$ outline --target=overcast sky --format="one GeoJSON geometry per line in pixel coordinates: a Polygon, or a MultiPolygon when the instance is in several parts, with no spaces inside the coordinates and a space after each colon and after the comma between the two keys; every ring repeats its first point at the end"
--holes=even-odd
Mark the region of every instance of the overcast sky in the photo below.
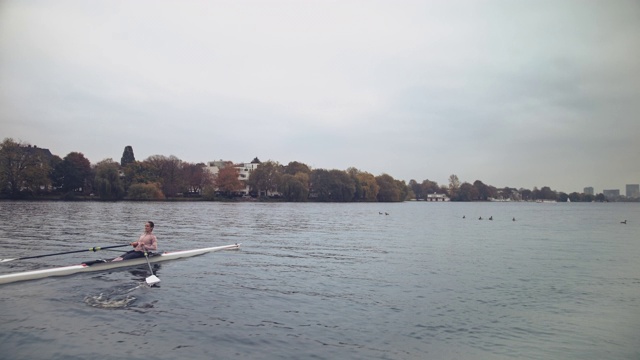
{"type": "Polygon", "coordinates": [[[222,159],[240,162],[275,160],[283,165],[295,160],[316,168],[345,170],[351,166],[376,175],[386,173],[400,180],[431,180],[446,185],[450,174],[457,174],[461,181],[481,180],[488,185],[530,188],[548,186],[557,191],[578,192],[591,185],[598,192],[640,182],[640,1],[533,0],[479,1],[256,1],[0,1],[0,135],[48,149],[61,158],[73,151],[82,152],[93,164],[109,157],[119,162],[125,146],[132,145],[137,161],[153,155],[174,156],[191,163],[222,159]]]}

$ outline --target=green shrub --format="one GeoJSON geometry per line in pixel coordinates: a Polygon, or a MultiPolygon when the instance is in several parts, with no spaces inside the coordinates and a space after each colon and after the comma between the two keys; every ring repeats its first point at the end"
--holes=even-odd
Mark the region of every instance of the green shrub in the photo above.
{"type": "Polygon", "coordinates": [[[164,200],[165,197],[160,188],[159,184],[155,183],[150,183],[148,184],[142,183],[130,185],[128,192],[128,198],[132,200],[164,200]]]}

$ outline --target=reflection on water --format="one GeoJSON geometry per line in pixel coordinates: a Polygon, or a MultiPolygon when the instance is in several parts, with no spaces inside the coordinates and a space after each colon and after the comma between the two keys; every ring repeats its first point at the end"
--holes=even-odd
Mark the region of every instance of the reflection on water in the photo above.
{"type": "MultiPolygon", "coordinates": [[[[226,251],[154,265],[154,272],[162,281],[161,286],[150,287],[144,282],[149,273],[148,265],[0,286],[0,353],[19,359],[71,358],[132,359],[290,358],[475,359],[571,358],[576,359],[638,359],[637,336],[640,329],[640,278],[639,258],[640,208],[638,204],[414,203],[395,204],[131,203],[0,202],[0,257],[5,258],[127,243],[138,238],[145,220],[155,221],[160,250],[182,250],[242,242],[241,251],[226,251]]],[[[118,252],[85,253],[3,263],[0,273],[72,264],[100,257],[116,257],[118,252]]]]}

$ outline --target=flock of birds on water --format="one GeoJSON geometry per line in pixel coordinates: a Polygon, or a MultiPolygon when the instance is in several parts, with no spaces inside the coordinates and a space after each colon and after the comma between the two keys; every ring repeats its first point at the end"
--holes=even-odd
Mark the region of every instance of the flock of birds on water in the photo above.
{"type": "MultiPolygon", "coordinates": [[[[389,215],[389,213],[387,212],[379,212],[379,215],[389,215]]],[[[619,222],[622,224],[627,224],[627,220],[625,219],[626,220],[619,222]]],[[[491,216],[487,219],[492,221],[493,220],[493,216],[491,216]]],[[[482,216],[481,216],[477,219],[479,220],[483,220],[482,216]]],[[[466,215],[463,215],[462,219],[466,219],[466,215]]],[[[512,221],[516,221],[515,216],[514,218],[513,216],[512,221]]]]}
{"type": "MultiPolygon", "coordinates": [[[[622,224],[627,224],[627,220],[625,219],[626,220],[619,222],[622,224]]],[[[493,220],[493,216],[491,216],[487,219],[489,220],[493,220]]],[[[477,219],[479,220],[483,220],[482,216],[481,216],[477,219]]],[[[466,217],[467,216],[463,215],[462,219],[466,219],[466,217]]],[[[512,221],[516,221],[515,216],[514,218],[513,216],[512,221]]]]}
{"type": "MultiPolygon", "coordinates": [[[[386,212],[382,213],[384,212],[379,212],[379,215],[388,215],[390,214],[386,212]]],[[[488,220],[493,220],[493,216],[490,216],[488,220]]],[[[462,219],[466,219],[466,217],[467,216],[463,215],[462,219]]],[[[482,220],[484,219],[480,216],[478,220],[482,220]]],[[[512,221],[516,221],[515,217],[513,217],[512,221]]],[[[623,223],[626,223],[626,219],[625,222],[623,223]]]]}
{"type": "MultiPolygon", "coordinates": [[[[493,216],[491,216],[487,219],[490,220],[492,221],[493,220],[493,216]]],[[[479,220],[483,220],[482,216],[481,216],[477,219],[479,220]]],[[[512,221],[516,221],[515,216],[514,218],[513,216],[512,221]]],[[[462,218],[465,219],[466,219],[466,217],[464,214],[462,218]]]]}

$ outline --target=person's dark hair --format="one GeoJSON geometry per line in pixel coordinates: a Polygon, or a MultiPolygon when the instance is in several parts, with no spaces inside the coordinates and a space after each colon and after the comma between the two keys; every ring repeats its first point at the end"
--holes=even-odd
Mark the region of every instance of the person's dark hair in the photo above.
{"type": "Polygon", "coordinates": [[[154,227],[154,223],[152,221],[148,221],[147,222],[150,226],[152,230],[154,227]]]}

